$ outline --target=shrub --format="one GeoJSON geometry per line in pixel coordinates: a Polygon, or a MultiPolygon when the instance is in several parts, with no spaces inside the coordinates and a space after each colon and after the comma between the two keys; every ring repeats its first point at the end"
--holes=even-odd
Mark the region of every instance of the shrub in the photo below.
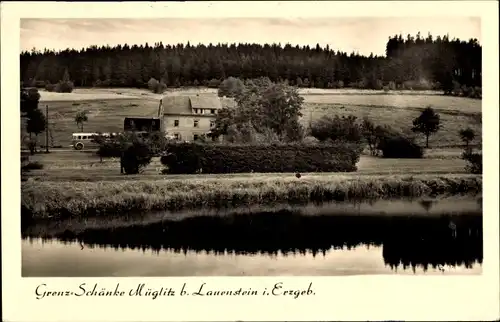
{"type": "Polygon", "coordinates": [[[69,81],[60,81],[56,84],[55,89],[56,92],[61,93],[70,93],[73,91],[74,87],[74,86],[73,82],[69,81]]]}
{"type": "Polygon", "coordinates": [[[221,97],[235,97],[241,94],[244,89],[244,82],[239,79],[234,77],[230,77],[226,79],[219,85],[218,92],[218,96],[221,97]]]}
{"type": "Polygon", "coordinates": [[[482,99],[482,89],[483,88],[475,86],[477,87],[474,87],[474,94],[472,98],[482,99]]]}
{"type": "Polygon", "coordinates": [[[397,135],[386,133],[382,135],[379,134],[379,141],[377,149],[381,151],[384,158],[423,158],[423,149],[411,139],[403,136],[404,135],[397,135]]]}
{"type": "Polygon", "coordinates": [[[334,117],[328,116],[324,116],[313,124],[311,126],[311,135],[320,141],[324,141],[328,140],[346,142],[353,142],[357,143],[361,142],[363,135],[361,126],[357,122],[357,117],[350,115],[347,117],[344,116],[340,117],[337,115],[334,117]]]}
{"type": "Polygon", "coordinates": [[[435,85],[432,83],[424,79],[420,79],[422,80],[412,80],[404,81],[403,83],[403,87],[404,89],[413,90],[429,90],[433,89],[435,85]]]}
{"type": "Polygon", "coordinates": [[[25,147],[30,151],[30,155],[34,155],[36,151],[37,142],[36,139],[30,138],[28,138],[24,140],[25,147]]]}
{"type": "Polygon", "coordinates": [[[379,90],[383,89],[383,82],[381,80],[377,79],[378,80],[374,80],[370,81],[369,87],[373,88],[371,89],[379,90]]]}
{"type": "Polygon", "coordinates": [[[121,166],[126,174],[138,174],[151,162],[152,156],[151,152],[148,145],[145,142],[135,141],[124,150],[120,160],[121,166]]]}
{"type": "Polygon", "coordinates": [[[462,141],[466,144],[466,148],[468,148],[471,141],[473,141],[475,137],[475,133],[474,130],[469,127],[465,129],[461,129],[459,132],[459,135],[462,141]]]}
{"type": "Polygon", "coordinates": [[[56,89],[56,85],[48,83],[45,86],[45,90],[49,92],[54,92],[56,89]]]}
{"type": "Polygon", "coordinates": [[[121,172],[125,171],[126,174],[135,174],[140,173],[142,169],[150,163],[153,156],[156,155],[165,150],[167,139],[158,133],[150,133],[144,137],[139,137],[132,133],[119,134],[117,137],[108,137],[101,135],[94,136],[93,141],[97,143],[99,147],[96,153],[101,159],[114,157],[116,158],[120,158],[121,166],[121,172]]]}
{"type": "Polygon", "coordinates": [[[455,80],[453,80],[452,83],[452,89],[451,94],[455,96],[461,96],[462,94],[462,89],[460,83],[455,80]]]}
{"type": "Polygon", "coordinates": [[[21,88],[20,95],[20,111],[22,116],[26,116],[28,117],[36,110],[38,110],[38,106],[40,98],[40,94],[36,88],[21,88]]]}
{"type": "Polygon", "coordinates": [[[59,93],[70,93],[73,91],[74,87],[74,83],[70,80],[70,76],[67,68],[66,68],[63,75],[62,80],[59,81],[55,88],[55,91],[59,93]]]}
{"type": "Polygon", "coordinates": [[[357,170],[356,166],[362,149],[360,144],[337,143],[333,144],[319,144],[315,145],[287,144],[211,145],[207,145],[192,143],[183,143],[179,144],[169,144],[166,153],[161,159],[162,164],[168,167],[170,173],[195,173],[200,169],[205,173],[283,172],[351,172],[357,170]]]}
{"type": "MultiPolygon", "coordinates": [[[[144,138],[144,142],[148,145],[150,152],[152,156],[156,156],[160,155],[163,151],[165,151],[168,145],[173,140],[167,138],[163,132],[159,131],[155,132],[148,133],[148,136],[144,138]]],[[[204,139],[203,135],[202,138],[204,139]]]]}
{"type": "Polygon", "coordinates": [[[482,174],[482,153],[476,153],[474,152],[470,149],[465,149],[465,150],[462,154],[462,159],[464,159],[467,163],[466,167],[465,168],[466,171],[475,174],[482,174]]]}
{"type": "MultiPolygon", "coordinates": [[[[273,143],[277,143],[281,142],[280,137],[271,129],[263,127],[258,131],[254,125],[248,122],[249,123],[237,124],[233,124],[227,127],[227,132],[224,137],[224,141],[231,143],[243,144],[256,144],[273,143]]],[[[293,134],[299,135],[301,134],[300,130],[293,134]]]]}
{"type": "Polygon", "coordinates": [[[190,174],[197,173],[202,166],[202,160],[204,152],[201,145],[193,143],[189,144],[182,144],[171,146],[167,148],[167,153],[160,158],[161,163],[168,168],[166,172],[173,174],[190,174]]]}
{"type": "Polygon", "coordinates": [[[160,94],[164,93],[167,89],[167,85],[161,82],[159,83],[158,84],[156,88],[155,87],[154,93],[159,94],[160,94]]]}
{"type": "Polygon", "coordinates": [[[104,140],[106,141],[99,142],[99,147],[96,153],[99,157],[104,158],[110,158],[114,157],[116,158],[121,157],[121,152],[122,152],[120,143],[118,141],[112,140],[104,140]]]}
{"type": "Polygon", "coordinates": [[[366,118],[363,125],[365,139],[369,145],[370,150],[373,155],[378,155],[380,152],[384,158],[419,158],[423,157],[423,149],[417,145],[412,137],[388,126],[378,126],[374,127],[373,123],[366,118]]]}
{"type": "Polygon", "coordinates": [[[468,87],[464,85],[462,85],[460,91],[460,96],[468,97],[472,94],[473,88],[468,87]]]}
{"type": "Polygon", "coordinates": [[[166,91],[167,87],[167,85],[162,82],[157,81],[155,78],[152,78],[148,81],[147,85],[148,89],[157,94],[161,94],[166,91]]]}
{"type": "Polygon", "coordinates": [[[373,123],[373,122],[366,117],[365,117],[361,125],[361,129],[363,137],[369,148],[371,155],[376,155],[377,153],[378,138],[377,133],[377,128],[373,123]]]}
{"type": "Polygon", "coordinates": [[[481,99],[482,97],[482,91],[480,87],[470,87],[463,85],[456,95],[470,98],[481,99]]]}
{"type": "Polygon", "coordinates": [[[212,88],[218,88],[221,83],[222,82],[218,79],[212,79],[208,82],[207,87],[212,88]]]}
{"type": "Polygon", "coordinates": [[[150,78],[150,79],[147,84],[149,89],[152,91],[154,90],[159,82],[154,78],[150,78]]]}

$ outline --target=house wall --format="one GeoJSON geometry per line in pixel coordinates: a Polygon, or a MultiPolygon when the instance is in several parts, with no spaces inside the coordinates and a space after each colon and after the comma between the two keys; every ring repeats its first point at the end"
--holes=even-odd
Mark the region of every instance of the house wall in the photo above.
{"type": "Polygon", "coordinates": [[[205,115],[196,116],[180,115],[164,115],[163,129],[170,135],[179,134],[180,138],[179,139],[183,141],[194,141],[194,135],[196,134],[200,135],[208,133],[210,130],[210,122],[215,120],[215,115],[211,116],[205,115]],[[198,120],[198,126],[194,128],[194,120],[198,120]],[[175,120],[179,120],[179,125],[175,127],[175,120]]]}

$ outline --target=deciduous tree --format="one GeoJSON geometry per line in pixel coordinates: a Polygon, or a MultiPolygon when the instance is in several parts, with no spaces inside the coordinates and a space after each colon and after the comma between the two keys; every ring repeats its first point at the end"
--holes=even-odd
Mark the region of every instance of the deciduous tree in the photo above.
{"type": "Polygon", "coordinates": [[[429,148],[429,136],[439,131],[440,127],[440,116],[429,106],[421,113],[419,117],[418,117],[413,120],[413,124],[412,131],[417,133],[421,133],[425,135],[426,139],[426,148],[429,148]]]}
{"type": "Polygon", "coordinates": [[[462,140],[466,145],[466,149],[468,148],[471,141],[474,140],[475,136],[475,132],[470,128],[466,128],[459,131],[459,134],[462,140]]]}
{"type": "Polygon", "coordinates": [[[79,126],[81,131],[83,132],[83,126],[85,122],[89,122],[88,121],[87,111],[83,110],[77,113],[74,120],[77,125],[78,126],[79,126]]]}

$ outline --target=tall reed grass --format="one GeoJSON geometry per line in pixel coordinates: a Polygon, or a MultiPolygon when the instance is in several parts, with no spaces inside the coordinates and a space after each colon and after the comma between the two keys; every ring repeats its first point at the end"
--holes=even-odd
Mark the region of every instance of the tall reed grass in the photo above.
{"type": "Polygon", "coordinates": [[[436,177],[427,175],[411,176],[360,176],[356,177],[336,175],[328,176],[304,176],[300,179],[293,177],[275,177],[271,175],[267,177],[182,179],[146,181],[59,182],[41,181],[28,181],[22,183],[21,204],[24,218],[59,218],[81,216],[97,216],[109,214],[128,216],[134,212],[141,212],[163,210],[179,210],[188,208],[226,208],[249,205],[263,205],[283,202],[296,203],[413,197],[464,194],[476,194],[482,192],[482,176],[472,175],[448,175],[436,177]]]}

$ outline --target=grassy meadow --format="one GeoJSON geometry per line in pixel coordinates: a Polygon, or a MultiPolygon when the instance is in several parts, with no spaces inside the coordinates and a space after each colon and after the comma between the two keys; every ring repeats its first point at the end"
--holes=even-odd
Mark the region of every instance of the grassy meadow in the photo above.
{"type": "Polygon", "coordinates": [[[22,185],[22,205],[32,219],[45,218],[63,219],[69,217],[114,215],[122,213],[125,217],[134,212],[140,212],[160,210],[174,210],[204,208],[222,208],[288,202],[296,203],[357,200],[463,194],[479,195],[482,188],[482,177],[473,175],[395,175],[391,176],[345,175],[341,174],[331,175],[307,175],[299,179],[292,176],[270,174],[266,176],[245,176],[201,178],[193,178],[189,180],[182,178],[172,178],[152,181],[147,179],[135,180],[88,182],[50,181],[34,181],[30,180],[22,185]]]}
{"type": "MultiPolygon", "coordinates": [[[[300,91],[305,100],[302,121],[304,126],[326,114],[333,115],[354,115],[360,118],[367,116],[376,124],[384,124],[407,130],[411,127],[412,121],[428,105],[432,106],[441,116],[442,129],[436,134],[430,137],[430,146],[443,148],[458,147],[463,145],[457,133],[462,128],[469,126],[476,132],[476,139],[472,144],[481,145],[481,100],[444,96],[434,92],[397,91],[386,93],[382,91],[302,89],[300,91]]],[[[124,116],[156,116],[159,102],[162,95],[139,89],[77,89],[72,93],[56,93],[41,91],[40,108],[48,104],[51,133],[54,145],[61,145],[66,148],[70,144],[71,134],[79,130],[73,119],[79,110],[87,110],[89,121],[84,124],[84,131],[116,132],[122,130],[124,116]]],[[[164,95],[216,95],[216,89],[193,89],[170,90],[164,95]]],[[[223,99],[223,106],[232,104],[231,99],[223,99]]],[[[44,144],[44,134],[39,137],[40,143],[44,144]]],[[[424,143],[424,137],[420,136],[420,143],[424,143]]]]}
{"type": "MultiPolygon", "coordinates": [[[[158,158],[154,158],[142,174],[125,176],[120,174],[119,159],[105,159],[101,162],[98,156],[92,151],[59,151],[55,149],[50,154],[41,153],[30,157],[31,162],[39,162],[43,165],[43,169],[30,171],[28,175],[32,180],[41,181],[84,181],[91,182],[111,180],[124,180],[137,179],[162,180],[167,176],[158,174],[163,167],[158,158]]],[[[435,149],[427,151],[425,159],[385,159],[362,155],[357,165],[358,169],[353,175],[361,174],[365,175],[420,174],[460,174],[465,173],[465,161],[460,158],[461,149],[435,149]]],[[[169,174],[167,178],[196,178],[265,177],[269,174],[252,173],[244,174],[215,174],[179,175],[169,174]]],[[[334,173],[312,173],[301,175],[312,176],[338,176],[334,173]]],[[[276,173],[275,176],[289,177],[295,175],[290,173],[276,173]]]]}
{"type": "MultiPolygon", "coordinates": [[[[452,97],[437,95],[396,95],[392,94],[368,95],[311,95],[305,96],[305,108],[303,112],[303,122],[305,126],[324,115],[354,115],[360,118],[367,117],[377,124],[383,124],[405,131],[409,131],[415,118],[419,116],[423,109],[430,105],[436,112],[440,114],[441,128],[436,134],[430,136],[429,143],[431,148],[438,147],[442,148],[463,146],[463,144],[458,135],[459,130],[466,127],[472,128],[478,136],[471,144],[481,145],[482,132],[481,115],[481,101],[473,99],[452,97]]],[[[421,134],[416,141],[420,144],[425,146],[425,137],[421,134]]]]}

